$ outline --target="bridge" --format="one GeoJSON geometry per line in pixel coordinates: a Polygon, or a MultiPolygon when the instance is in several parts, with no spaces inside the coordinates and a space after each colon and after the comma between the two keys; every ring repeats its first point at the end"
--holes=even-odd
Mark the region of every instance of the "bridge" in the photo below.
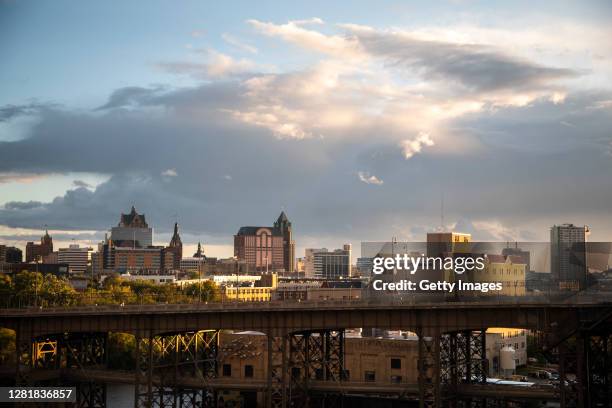
{"type": "MultiPolygon", "coordinates": [[[[534,396],[548,400],[558,400],[562,407],[612,406],[612,297],[602,293],[552,297],[480,299],[476,301],[446,301],[441,297],[415,295],[409,299],[297,302],[169,304],[96,306],[49,309],[6,309],[0,311],[0,326],[16,330],[16,384],[29,384],[37,371],[69,369],[71,378],[79,378],[79,371],[104,366],[107,332],[132,333],[136,339],[137,368],[131,375],[136,388],[135,407],[216,406],[216,391],[225,385],[218,375],[219,330],[256,331],[267,335],[267,376],[265,384],[250,384],[266,391],[265,405],[271,407],[306,406],[334,406],[347,391],[367,393],[367,386],[348,390],[344,368],[344,330],[350,328],[371,328],[414,331],[418,336],[418,383],[413,388],[395,384],[372,392],[414,396],[422,407],[507,405],[534,396]],[[518,390],[502,393],[486,383],[487,370],[485,330],[490,327],[523,328],[541,333],[551,349],[558,350],[560,382],[554,392],[538,390],[518,390]]],[[[81,391],[86,394],[84,406],[104,406],[94,381],[81,391]]]]}

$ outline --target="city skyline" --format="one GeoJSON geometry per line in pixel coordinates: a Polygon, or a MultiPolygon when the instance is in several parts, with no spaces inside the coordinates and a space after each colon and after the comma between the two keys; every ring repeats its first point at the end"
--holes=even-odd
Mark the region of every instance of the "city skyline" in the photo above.
{"type": "Polygon", "coordinates": [[[598,1],[576,4],[509,2],[490,6],[485,3],[451,1],[437,5],[381,3],[374,11],[368,3],[291,5],[235,3],[235,7],[190,4],[191,12],[166,4],[92,5],[93,9],[65,0],[51,5],[7,1],[0,3],[0,23],[6,63],[0,67],[3,92],[0,96],[0,241],[23,247],[47,225],[61,247],[73,242],[94,245],[115,221],[117,212],[135,205],[156,226],[156,242],[167,243],[178,220],[187,254],[202,240],[208,254],[231,256],[233,235],[241,225],[261,225],[284,209],[294,224],[298,255],[307,247],[337,247],[369,240],[414,240],[439,227],[470,233],[480,240],[547,241],[550,226],[565,223],[593,226],[592,240],[612,241],[612,219],[608,216],[612,193],[612,95],[609,5],[598,1]]]}

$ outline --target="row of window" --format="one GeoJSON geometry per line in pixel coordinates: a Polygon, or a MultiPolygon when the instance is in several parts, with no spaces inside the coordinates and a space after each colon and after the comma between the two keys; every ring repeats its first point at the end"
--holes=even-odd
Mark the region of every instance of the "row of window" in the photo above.
{"type": "MultiPolygon", "coordinates": [[[[225,377],[231,377],[232,375],[232,368],[231,364],[223,364],[222,369],[222,375],[225,377]]],[[[254,369],[252,365],[245,365],[244,368],[244,377],[247,378],[252,378],[254,374],[254,369]]]]}
{"type": "MultiPolygon", "coordinates": [[[[227,377],[232,377],[232,364],[222,364],[222,376],[227,377]]],[[[376,375],[375,371],[364,371],[364,381],[369,382],[376,382],[376,375]]],[[[244,365],[244,378],[252,378],[254,374],[254,369],[252,365],[244,365]]],[[[391,358],[390,363],[391,369],[401,369],[401,359],[397,358],[391,358]]],[[[324,380],[323,369],[320,368],[315,370],[315,379],[320,380],[324,380]]],[[[300,378],[300,367],[293,367],[291,374],[293,378],[300,378]]],[[[401,383],[403,377],[395,374],[390,377],[392,383],[401,383]]],[[[350,370],[344,370],[344,380],[350,380],[350,370]]]]}

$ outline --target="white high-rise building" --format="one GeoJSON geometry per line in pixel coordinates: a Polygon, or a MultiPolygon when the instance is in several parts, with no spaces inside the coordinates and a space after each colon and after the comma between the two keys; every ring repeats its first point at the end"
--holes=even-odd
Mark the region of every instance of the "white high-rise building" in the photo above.
{"type": "Polygon", "coordinates": [[[61,264],[64,263],[69,265],[69,274],[81,274],[86,272],[87,268],[89,251],[92,250],[91,248],[81,247],[77,244],[72,244],[67,248],[59,248],[57,255],[57,262],[61,264]]]}
{"type": "Polygon", "coordinates": [[[342,249],[338,249],[330,251],[326,248],[315,249],[309,248],[305,250],[304,265],[305,276],[309,277],[324,278],[331,279],[351,276],[351,244],[345,244],[342,249]]]}

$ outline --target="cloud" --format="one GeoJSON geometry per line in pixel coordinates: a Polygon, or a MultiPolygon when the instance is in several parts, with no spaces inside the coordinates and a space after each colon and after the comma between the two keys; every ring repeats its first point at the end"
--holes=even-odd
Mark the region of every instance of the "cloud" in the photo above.
{"type": "Polygon", "coordinates": [[[360,63],[384,63],[387,69],[396,69],[404,72],[408,78],[418,78],[428,81],[437,81],[456,88],[454,92],[469,92],[478,94],[499,92],[522,93],[522,98],[528,97],[525,93],[545,90],[553,95],[556,90],[553,86],[557,81],[575,78],[581,74],[578,70],[562,67],[552,67],[533,62],[523,57],[508,54],[494,46],[482,43],[454,42],[433,39],[414,32],[398,30],[379,30],[366,26],[354,24],[342,24],[338,26],[346,31],[342,34],[327,35],[313,29],[305,28],[303,22],[291,21],[285,24],[277,24],[255,20],[248,20],[252,26],[265,35],[277,37],[305,48],[339,58],[347,58],[360,63]]]}
{"type": "Polygon", "coordinates": [[[252,54],[257,54],[259,50],[255,47],[242,41],[231,35],[227,33],[222,34],[222,39],[227,43],[238,49],[252,54]]]}
{"type": "Polygon", "coordinates": [[[0,123],[9,121],[17,117],[22,116],[33,115],[37,114],[43,110],[50,108],[56,107],[56,104],[46,103],[30,103],[18,105],[10,104],[0,106],[0,123]]]}
{"type": "Polygon", "coordinates": [[[252,19],[247,21],[258,31],[269,36],[279,37],[285,40],[299,45],[305,48],[324,53],[340,57],[344,56],[354,58],[360,56],[359,44],[355,40],[338,35],[326,35],[314,30],[304,28],[305,25],[318,24],[323,24],[322,20],[318,18],[307,20],[300,20],[290,21],[285,24],[276,24],[252,19]]]}
{"type": "Polygon", "coordinates": [[[74,180],[73,183],[74,186],[78,188],[91,188],[94,187],[90,184],[84,181],[80,180],[74,180]]]}
{"type": "MultiPolygon", "coordinates": [[[[557,84],[575,75],[558,71],[555,65],[515,55],[483,44],[428,38],[413,33],[345,26],[339,34],[319,20],[275,24],[251,21],[256,30],[318,52],[299,67],[270,73],[256,59],[250,69],[235,67],[241,59],[225,53],[228,59],[207,51],[200,60],[178,61],[169,71],[202,80],[180,89],[168,86],[128,87],[114,90],[97,111],[53,107],[32,111],[36,119],[23,139],[0,142],[0,173],[7,181],[22,176],[72,172],[108,174],[109,178],[92,189],[80,184],[41,204],[16,201],[0,209],[0,225],[35,228],[45,224],[63,230],[104,230],[117,223],[119,214],[135,204],[160,234],[170,230],[176,213],[185,232],[195,237],[205,235],[219,245],[231,245],[231,236],[242,225],[271,223],[279,206],[285,205],[300,240],[324,235],[339,242],[356,238],[388,239],[390,232],[411,231],[407,220],[418,220],[418,225],[437,225],[438,213],[430,204],[438,202],[442,190],[448,199],[447,219],[469,219],[473,223],[493,223],[500,238],[504,228],[538,231],[545,240],[548,225],[570,219],[598,225],[598,229],[612,231],[612,221],[606,221],[612,194],[609,156],[612,94],[604,86],[597,92],[557,84]],[[382,184],[384,179],[385,201],[360,184],[382,184]],[[472,68],[469,61],[482,62],[482,79],[472,68]],[[167,169],[182,175],[168,182],[167,169]],[[448,56],[453,66],[442,66],[448,56]],[[423,161],[417,155],[431,151],[423,161]]],[[[10,110],[8,122],[22,111],[10,110]]]]}
{"type": "Polygon", "coordinates": [[[30,210],[36,208],[42,207],[43,203],[39,201],[31,201],[23,202],[11,201],[4,204],[4,209],[9,210],[30,210]]]}
{"type": "Polygon", "coordinates": [[[415,138],[403,140],[401,143],[402,148],[404,157],[408,159],[412,158],[415,154],[420,153],[424,147],[429,146],[429,147],[434,145],[434,142],[428,134],[421,131],[415,138]]]}
{"type": "Polygon", "coordinates": [[[166,177],[177,177],[178,175],[178,173],[175,168],[171,168],[161,172],[161,176],[166,177]]]}
{"type": "Polygon", "coordinates": [[[0,184],[7,183],[31,183],[35,181],[45,177],[45,175],[41,174],[31,173],[25,172],[27,173],[20,172],[8,171],[4,172],[0,171],[0,184]]]}
{"type": "Polygon", "coordinates": [[[120,107],[133,106],[137,106],[146,103],[146,100],[152,97],[157,93],[162,92],[163,88],[159,87],[153,88],[149,88],[130,86],[131,87],[126,87],[115,90],[110,96],[105,104],[97,108],[97,110],[102,110],[120,107]]]}
{"type": "Polygon", "coordinates": [[[229,55],[213,50],[207,50],[205,53],[205,62],[162,62],[156,65],[166,72],[177,74],[188,75],[200,79],[216,78],[237,76],[257,71],[258,67],[253,61],[244,58],[236,59],[229,55]]]}
{"type": "Polygon", "coordinates": [[[292,111],[279,105],[260,107],[265,109],[258,111],[230,111],[236,119],[249,124],[266,128],[272,131],[274,135],[280,138],[303,139],[311,136],[311,133],[305,130],[300,124],[303,120],[303,114],[298,111],[292,111]]]}
{"type": "Polygon", "coordinates": [[[370,175],[370,173],[369,172],[359,171],[358,174],[359,179],[364,183],[368,184],[381,185],[385,182],[374,175],[370,175]]]}
{"type": "Polygon", "coordinates": [[[422,39],[408,32],[396,31],[379,31],[369,28],[351,26],[350,30],[366,53],[381,58],[393,65],[410,70],[426,79],[443,81],[461,85],[463,89],[484,92],[505,89],[520,90],[546,87],[554,81],[576,77],[580,74],[572,69],[543,66],[519,57],[508,55],[492,46],[477,44],[461,44],[422,39]]]}

